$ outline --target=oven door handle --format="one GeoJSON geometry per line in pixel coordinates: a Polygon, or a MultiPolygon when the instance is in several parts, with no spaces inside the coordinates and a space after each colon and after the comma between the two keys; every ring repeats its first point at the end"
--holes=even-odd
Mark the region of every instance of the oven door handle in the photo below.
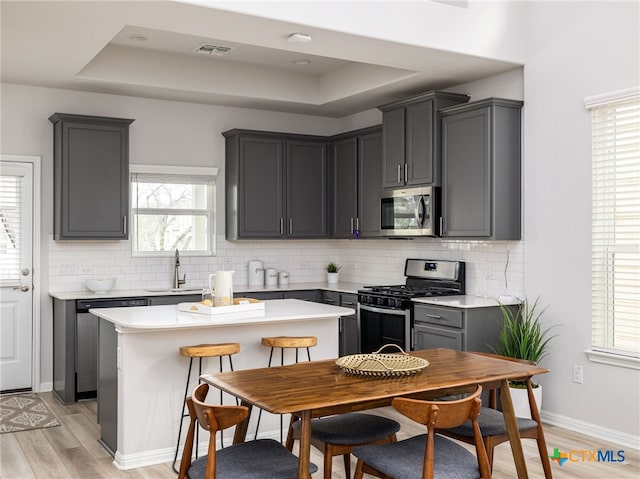
{"type": "Polygon", "coordinates": [[[394,315],[402,316],[406,316],[407,312],[406,310],[397,310],[382,308],[378,308],[370,306],[366,306],[361,304],[359,304],[359,308],[362,310],[378,313],[394,315]]]}

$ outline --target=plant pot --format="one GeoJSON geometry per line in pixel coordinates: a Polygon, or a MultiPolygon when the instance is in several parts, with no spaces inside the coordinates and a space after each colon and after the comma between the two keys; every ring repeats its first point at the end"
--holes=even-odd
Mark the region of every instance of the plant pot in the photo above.
{"type": "Polygon", "coordinates": [[[332,273],[328,272],[327,275],[327,282],[331,284],[333,284],[338,283],[339,279],[339,273],[332,273]]]}
{"type": "MultiPolygon", "coordinates": [[[[522,388],[510,386],[510,392],[516,416],[521,418],[532,419],[531,416],[527,390],[526,388],[522,388]]],[[[541,409],[542,399],[542,387],[539,383],[533,390],[534,397],[537,405],[538,413],[541,409]]]]}

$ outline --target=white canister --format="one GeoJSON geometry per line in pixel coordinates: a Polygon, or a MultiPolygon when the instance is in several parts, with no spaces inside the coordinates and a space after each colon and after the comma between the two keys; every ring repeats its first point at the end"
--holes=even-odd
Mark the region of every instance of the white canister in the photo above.
{"type": "Polygon", "coordinates": [[[257,260],[250,260],[248,263],[248,284],[252,286],[264,286],[265,275],[264,274],[264,266],[263,261],[257,260]]]}
{"type": "Polygon", "coordinates": [[[280,271],[278,274],[278,284],[282,286],[284,285],[288,285],[289,283],[289,273],[285,271],[280,271]]]}
{"type": "Polygon", "coordinates": [[[265,271],[265,285],[268,286],[274,286],[278,284],[278,275],[276,270],[272,268],[267,268],[265,271]]]}

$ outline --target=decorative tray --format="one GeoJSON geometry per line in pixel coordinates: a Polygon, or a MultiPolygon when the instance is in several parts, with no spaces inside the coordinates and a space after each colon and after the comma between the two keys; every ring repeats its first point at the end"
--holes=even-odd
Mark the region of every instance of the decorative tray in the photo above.
{"type": "Polygon", "coordinates": [[[415,374],[420,372],[430,364],[427,360],[409,355],[401,347],[394,344],[387,344],[374,353],[368,354],[360,354],[344,356],[336,360],[336,364],[348,374],[371,376],[402,376],[415,374]],[[390,346],[398,347],[400,353],[384,354],[379,352],[390,346]]]}
{"type": "Polygon", "coordinates": [[[210,300],[205,302],[194,302],[178,303],[178,311],[212,315],[216,315],[234,313],[245,313],[249,316],[264,316],[265,312],[265,306],[264,302],[256,300],[252,298],[233,298],[234,305],[220,306],[213,306],[210,300]]]}

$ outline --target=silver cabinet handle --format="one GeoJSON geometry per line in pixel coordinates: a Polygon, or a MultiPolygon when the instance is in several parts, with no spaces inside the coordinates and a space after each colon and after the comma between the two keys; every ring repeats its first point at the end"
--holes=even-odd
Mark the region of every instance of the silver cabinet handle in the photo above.
{"type": "Polygon", "coordinates": [[[293,233],[292,228],[293,230],[292,225],[292,218],[289,218],[289,235],[292,235],[293,233]]]}
{"type": "Polygon", "coordinates": [[[402,182],[401,175],[401,168],[402,168],[401,164],[398,164],[397,167],[397,182],[400,183],[402,182]]]}
{"type": "Polygon", "coordinates": [[[355,218],[351,217],[350,222],[350,231],[352,235],[354,232],[354,219],[355,218]]]}
{"type": "Polygon", "coordinates": [[[440,218],[440,235],[444,235],[444,220],[442,216],[440,218]]]}
{"type": "Polygon", "coordinates": [[[281,236],[284,234],[284,219],[282,218],[280,218],[279,232],[281,236]]]}
{"type": "Polygon", "coordinates": [[[356,304],[352,302],[348,302],[346,301],[341,304],[343,305],[349,306],[353,306],[356,304]]]}
{"type": "Polygon", "coordinates": [[[442,317],[438,315],[436,315],[425,313],[425,315],[426,317],[439,320],[443,318],[442,317]]]}
{"type": "Polygon", "coordinates": [[[127,215],[124,215],[123,218],[123,231],[126,236],[127,233],[127,215]]]}
{"type": "Polygon", "coordinates": [[[408,180],[409,164],[407,163],[405,163],[404,168],[404,182],[406,183],[408,180]]]}
{"type": "Polygon", "coordinates": [[[359,217],[356,217],[356,230],[359,231],[360,231],[359,221],[359,217]]]}
{"type": "Polygon", "coordinates": [[[324,299],[323,302],[327,304],[335,304],[336,302],[335,300],[329,299],[324,299]]]}

